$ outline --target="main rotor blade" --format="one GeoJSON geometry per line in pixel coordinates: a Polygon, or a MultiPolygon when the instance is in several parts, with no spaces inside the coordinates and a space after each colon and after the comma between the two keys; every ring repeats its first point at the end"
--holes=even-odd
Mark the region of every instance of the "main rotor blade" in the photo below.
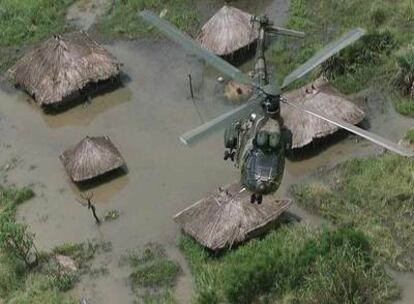
{"type": "Polygon", "coordinates": [[[285,78],[282,87],[283,89],[295,81],[301,78],[310,72],[319,65],[340,51],[344,48],[356,41],[365,34],[364,30],[360,28],[355,28],[337,40],[330,43],[324,48],[318,52],[310,59],[296,69],[285,78]]]}
{"type": "Polygon", "coordinates": [[[266,32],[270,33],[270,34],[286,36],[294,37],[299,38],[303,38],[305,37],[305,33],[300,31],[292,30],[280,27],[272,26],[266,28],[266,32]]]}
{"type": "Polygon", "coordinates": [[[224,125],[232,122],[249,114],[259,108],[261,104],[260,98],[252,98],[246,103],[206,123],[192,130],[187,132],[180,137],[181,142],[186,145],[190,145],[194,143],[203,137],[209,134],[218,128],[224,125]]]}
{"type": "Polygon", "coordinates": [[[341,120],[322,113],[320,112],[302,105],[300,106],[285,99],[284,98],[283,102],[300,110],[304,112],[314,116],[331,123],[337,126],[347,130],[366,139],[391,151],[403,156],[410,157],[414,156],[414,152],[387,139],[373,133],[367,131],[351,124],[341,120]]]}
{"type": "Polygon", "coordinates": [[[197,42],[170,23],[151,12],[147,10],[142,10],[139,14],[142,18],[157,28],[168,37],[175,42],[181,45],[182,48],[192,53],[202,59],[203,59],[218,70],[232,79],[238,82],[246,84],[251,84],[252,82],[250,78],[238,69],[221,58],[200,46],[197,42]]]}

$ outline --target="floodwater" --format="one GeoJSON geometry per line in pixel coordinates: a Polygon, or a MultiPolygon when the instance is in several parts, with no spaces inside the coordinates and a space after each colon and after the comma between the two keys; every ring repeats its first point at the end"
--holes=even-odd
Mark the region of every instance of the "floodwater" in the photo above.
{"type": "MultiPolygon", "coordinates": [[[[81,242],[93,239],[112,242],[113,250],[99,255],[94,262],[94,267],[107,267],[109,274],[91,278],[86,275],[71,294],[92,299],[94,304],[131,303],[134,298],[127,283],[129,269],[119,265],[120,258],[129,250],[139,248],[149,242],[157,242],[166,246],[168,254],[182,264],[183,272],[176,288],[176,296],[180,303],[188,303],[191,299],[193,287],[188,267],[175,245],[178,229],[172,220],[172,216],[214,189],[238,178],[238,171],[229,163],[223,161],[223,144],[222,132],[217,132],[191,149],[181,145],[177,136],[233,107],[219,98],[221,86],[214,81],[218,75],[210,72],[206,73],[202,64],[193,57],[185,54],[176,46],[167,41],[139,41],[117,42],[106,47],[124,64],[123,86],[109,93],[93,98],[91,104],[78,106],[58,115],[45,115],[25,93],[11,89],[0,89],[0,165],[7,169],[5,181],[19,185],[32,185],[38,196],[19,208],[18,218],[25,221],[36,234],[38,247],[46,250],[65,242],[81,242]],[[77,200],[82,191],[70,182],[58,158],[59,154],[86,136],[108,135],[119,149],[127,162],[127,173],[90,189],[94,196],[98,214],[102,215],[109,210],[116,209],[121,213],[118,220],[97,226],[88,210],[80,205],[77,200]],[[192,75],[196,98],[193,102],[189,97],[188,74],[192,75]]],[[[323,165],[331,165],[354,156],[362,156],[373,152],[376,148],[364,141],[357,142],[353,136],[329,145],[315,155],[311,155],[300,161],[288,161],[282,187],[277,196],[287,195],[288,186],[307,176],[323,165]]],[[[367,93],[366,109],[370,117],[371,130],[392,139],[401,138],[407,128],[412,126],[412,120],[404,118],[395,113],[385,99],[379,103],[377,94],[367,93]]],[[[263,9],[277,5],[281,14],[276,20],[280,25],[286,16],[287,1],[265,1],[263,9]]],[[[310,215],[295,206],[290,210],[310,223],[319,224],[321,219],[310,215]]],[[[408,281],[401,276],[402,286],[408,286],[408,281]]],[[[204,5],[217,2],[199,1],[204,5]]]]}

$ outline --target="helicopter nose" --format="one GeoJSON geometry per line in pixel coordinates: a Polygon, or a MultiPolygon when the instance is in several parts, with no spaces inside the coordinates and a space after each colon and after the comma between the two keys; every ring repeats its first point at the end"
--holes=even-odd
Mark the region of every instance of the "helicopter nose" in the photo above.
{"type": "Polygon", "coordinates": [[[257,187],[259,193],[263,193],[266,192],[267,186],[268,185],[264,182],[261,182],[257,187]]]}

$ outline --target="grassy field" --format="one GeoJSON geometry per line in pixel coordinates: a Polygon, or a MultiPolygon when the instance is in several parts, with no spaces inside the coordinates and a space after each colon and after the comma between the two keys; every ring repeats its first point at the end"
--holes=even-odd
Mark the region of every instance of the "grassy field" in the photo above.
{"type": "Polygon", "coordinates": [[[289,19],[287,27],[304,31],[307,35],[303,41],[288,39],[282,39],[271,51],[271,60],[277,68],[277,74],[280,79],[300,63],[304,61],[330,41],[354,27],[361,27],[367,30],[367,34],[365,38],[345,50],[326,64],[319,70],[313,76],[323,71],[335,86],[347,94],[357,92],[364,88],[372,86],[392,96],[398,111],[408,115],[414,115],[414,101],[408,89],[414,81],[414,52],[412,47],[414,42],[414,3],[410,0],[393,1],[381,0],[370,1],[350,0],[345,1],[327,0],[308,1],[304,0],[292,0],[289,19]]]}
{"type": "Polygon", "coordinates": [[[414,160],[387,154],[382,156],[351,160],[326,173],[323,177],[321,182],[315,182],[293,187],[293,193],[299,204],[306,209],[315,211],[339,225],[350,224],[365,232],[372,240],[373,249],[377,256],[397,270],[408,271],[414,271],[414,258],[412,254],[414,247],[414,237],[412,233],[414,229],[414,160]]]}
{"type": "Polygon", "coordinates": [[[189,237],[183,235],[179,241],[179,246],[189,262],[196,284],[196,303],[326,303],[389,303],[398,296],[398,290],[385,272],[382,266],[374,257],[367,238],[360,232],[351,228],[317,231],[299,224],[290,224],[273,231],[262,239],[255,239],[236,249],[215,256],[204,249],[189,237]]]}
{"type": "MultiPolygon", "coordinates": [[[[198,29],[199,21],[198,14],[194,0],[170,0],[166,1],[158,0],[127,0],[121,1],[117,0],[114,5],[101,19],[97,26],[98,30],[106,36],[136,38],[151,32],[151,27],[138,16],[138,12],[144,9],[150,10],[158,14],[165,13],[165,18],[177,26],[184,31],[190,34],[195,34],[198,29]]],[[[153,32],[157,36],[157,32],[153,32]]]]}
{"type": "Polygon", "coordinates": [[[63,32],[65,25],[65,16],[67,7],[75,0],[2,0],[0,3],[0,72],[5,71],[16,59],[19,55],[21,49],[25,46],[35,42],[54,33],[63,32]]]}

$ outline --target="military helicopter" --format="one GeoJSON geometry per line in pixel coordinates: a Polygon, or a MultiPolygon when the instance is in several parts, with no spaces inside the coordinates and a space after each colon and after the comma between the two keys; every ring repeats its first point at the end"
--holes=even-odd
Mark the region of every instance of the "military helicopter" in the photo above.
{"type": "Polygon", "coordinates": [[[255,67],[253,77],[247,76],[234,66],[202,47],[187,35],[168,22],[149,11],[144,10],[139,13],[142,18],[157,28],[172,40],[179,44],[186,50],[202,59],[230,78],[240,83],[252,85],[253,93],[248,102],[182,135],[180,139],[185,145],[191,145],[213,131],[224,125],[229,125],[225,131],[224,142],[226,149],[224,159],[235,161],[236,165],[241,171],[241,184],[251,192],[251,203],[262,203],[262,196],[276,192],[280,186],[284,171],[286,149],[290,148],[290,133],[283,125],[283,120],[280,114],[280,103],[283,102],[303,112],[314,116],[347,130],[389,150],[404,156],[414,156],[413,152],[384,138],[343,121],[302,105],[297,105],[282,97],[282,91],[295,81],[303,77],[332,56],[364,35],[364,30],[357,28],[352,30],[336,41],[332,42],[287,76],[284,80],[282,86],[278,86],[274,80],[270,80],[265,58],[265,51],[267,35],[282,35],[303,38],[305,33],[274,26],[267,16],[253,16],[251,21],[258,31],[256,49],[255,67]]]}

